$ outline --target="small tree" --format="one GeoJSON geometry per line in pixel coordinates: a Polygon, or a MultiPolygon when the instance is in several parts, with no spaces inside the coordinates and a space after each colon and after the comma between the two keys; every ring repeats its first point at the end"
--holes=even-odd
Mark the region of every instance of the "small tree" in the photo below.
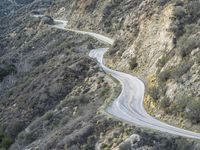
{"type": "Polygon", "coordinates": [[[170,102],[169,98],[165,96],[165,98],[164,96],[161,100],[161,104],[160,102],[161,107],[165,109],[170,106],[170,102]]]}
{"type": "Polygon", "coordinates": [[[148,89],[148,92],[149,94],[153,99],[155,101],[159,99],[159,91],[158,87],[152,87],[148,89]]]}
{"type": "Polygon", "coordinates": [[[192,122],[199,122],[200,120],[200,114],[199,116],[200,112],[200,99],[195,98],[191,98],[191,104],[190,102],[186,108],[185,113],[186,118],[190,119],[192,122]]]}
{"type": "Polygon", "coordinates": [[[132,70],[138,66],[137,60],[136,57],[134,57],[130,59],[129,64],[131,70],[132,70]]]}
{"type": "Polygon", "coordinates": [[[165,70],[161,72],[158,76],[160,81],[164,82],[168,80],[170,77],[171,76],[170,72],[171,74],[170,70],[165,70]]]}

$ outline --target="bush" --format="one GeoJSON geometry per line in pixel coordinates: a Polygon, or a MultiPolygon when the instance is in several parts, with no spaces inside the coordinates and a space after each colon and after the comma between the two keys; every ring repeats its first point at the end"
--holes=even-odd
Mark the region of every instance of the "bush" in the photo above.
{"type": "Polygon", "coordinates": [[[180,64],[171,71],[171,76],[177,81],[179,81],[180,77],[184,74],[188,72],[190,69],[192,64],[188,62],[183,62],[180,64]]]}
{"type": "Polygon", "coordinates": [[[190,36],[188,37],[187,33],[185,36],[181,37],[177,44],[178,48],[178,53],[181,57],[185,57],[190,54],[192,50],[197,49],[195,48],[200,47],[200,40],[199,36],[190,36]]]}
{"type": "Polygon", "coordinates": [[[104,8],[103,11],[103,16],[106,17],[110,15],[111,13],[112,4],[111,3],[107,3],[104,8]]]}
{"type": "Polygon", "coordinates": [[[132,70],[138,66],[137,59],[136,57],[132,58],[131,59],[129,62],[130,69],[132,70]]]}
{"type": "Polygon", "coordinates": [[[179,19],[182,18],[186,15],[186,11],[184,7],[180,6],[176,6],[174,10],[174,16],[179,19]]]}
{"type": "Polygon", "coordinates": [[[164,67],[164,66],[168,60],[169,58],[168,59],[167,55],[164,55],[157,61],[156,66],[156,67],[160,68],[164,67]]]}
{"type": "Polygon", "coordinates": [[[123,53],[126,49],[126,43],[125,45],[126,42],[121,39],[116,39],[114,42],[113,46],[108,50],[110,51],[108,51],[110,56],[116,54],[117,52],[117,55],[121,57],[123,53]]]}
{"type": "Polygon", "coordinates": [[[79,96],[66,97],[57,107],[59,109],[61,109],[67,105],[76,105],[85,104],[89,102],[90,97],[86,95],[82,94],[79,96]]]}
{"type": "Polygon", "coordinates": [[[2,140],[1,142],[1,146],[0,147],[8,149],[13,142],[13,141],[9,136],[5,136],[2,140]]]}
{"type": "Polygon", "coordinates": [[[107,87],[108,88],[103,88],[100,93],[101,98],[102,97],[108,94],[110,89],[107,87]]]}
{"type": "Polygon", "coordinates": [[[189,3],[186,8],[188,12],[189,16],[190,14],[191,20],[192,22],[199,18],[200,16],[200,8],[199,10],[200,6],[200,2],[198,1],[193,1],[189,2],[189,3]]]}
{"type": "Polygon", "coordinates": [[[191,97],[184,95],[178,95],[176,98],[176,105],[177,103],[176,111],[181,112],[183,112],[190,101],[191,97]]]}
{"type": "Polygon", "coordinates": [[[2,147],[2,149],[6,148],[4,149],[8,149],[13,142],[12,138],[5,133],[4,134],[3,128],[0,124],[0,150],[2,147]]]}
{"type": "Polygon", "coordinates": [[[2,81],[4,77],[8,75],[13,73],[13,74],[17,73],[17,70],[15,66],[16,65],[10,64],[6,65],[2,66],[4,67],[0,67],[0,81],[2,81]]]}
{"type": "Polygon", "coordinates": [[[199,116],[200,112],[200,100],[199,98],[195,98],[191,97],[191,98],[190,102],[191,101],[186,108],[185,113],[185,117],[189,119],[193,122],[195,122],[195,123],[200,121],[200,114],[199,116]]]}
{"type": "Polygon", "coordinates": [[[149,94],[153,99],[155,101],[159,99],[159,91],[158,87],[152,87],[148,89],[148,92],[149,94]]]}
{"type": "MultiPolygon", "coordinates": [[[[174,33],[177,38],[178,37],[183,34],[182,27],[181,25],[180,27],[180,22],[181,21],[177,20],[175,21],[170,24],[169,31],[174,33]]],[[[174,42],[176,45],[176,37],[174,42]]]]}
{"type": "Polygon", "coordinates": [[[49,111],[46,113],[45,114],[43,117],[44,120],[50,120],[53,116],[53,111],[49,111]]]}
{"type": "Polygon", "coordinates": [[[166,80],[170,79],[171,75],[171,71],[169,70],[165,70],[161,72],[158,76],[159,80],[163,82],[168,81],[166,80]]]}
{"type": "Polygon", "coordinates": [[[171,0],[159,0],[159,5],[163,6],[171,0]]]}
{"type": "Polygon", "coordinates": [[[189,141],[189,140],[186,139],[181,137],[177,137],[179,138],[175,139],[175,144],[177,148],[177,150],[190,150],[195,149],[193,145],[194,145],[194,143],[189,141]]]}
{"type": "Polygon", "coordinates": [[[166,109],[166,108],[170,106],[170,101],[168,97],[163,97],[161,100],[160,104],[162,108],[166,109]]]}

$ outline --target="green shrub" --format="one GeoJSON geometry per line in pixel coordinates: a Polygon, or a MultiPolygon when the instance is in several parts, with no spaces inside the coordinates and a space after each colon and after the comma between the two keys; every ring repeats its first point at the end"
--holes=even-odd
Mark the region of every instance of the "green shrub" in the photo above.
{"type": "Polygon", "coordinates": [[[131,58],[129,62],[130,69],[132,70],[136,67],[138,66],[137,59],[136,57],[132,58],[131,58]]]}
{"type": "Polygon", "coordinates": [[[90,49],[94,49],[94,47],[92,43],[89,43],[87,47],[87,49],[92,50],[90,49]]]}
{"type": "Polygon", "coordinates": [[[177,81],[179,81],[180,77],[189,71],[192,65],[191,63],[187,62],[181,62],[180,64],[171,71],[171,75],[173,78],[174,79],[177,81]]]}
{"type": "Polygon", "coordinates": [[[90,97],[84,94],[82,94],[79,96],[66,97],[57,107],[59,109],[61,109],[67,105],[76,105],[85,104],[89,102],[90,98],[90,97]]]}
{"type": "Polygon", "coordinates": [[[12,138],[5,133],[2,126],[0,124],[0,150],[1,148],[4,149],[2,148],[8,149],[13,142],[12,138]]]}
{"type": "Polygon", "coordinates": [[[200,37],[198,36],[190,36],[188,37],[187,33],[186,35],[181,37],[177,44],[178,48],[178,53],[181,57],[185,57],[191,53],[191,51],[198,47],[200,47],[200,37]]]}
{"type": "Polygon", "coordinates": [[[7,65],[2,66],[4,67],[0,67],[0,81],[2,81],[4,77],[8,75],[13,73],[13,74],[17,73],[17,70],[15,65],[11,64],[7,65]]]}
{"type": "Polygon", "coordinates": [[[186,7],[187,11],[190,16],[190,21],[192,21],[192,22],[199,18],[200,16],[200,8],[199,10],[200,6],[200,1],[190,1],[188,5],[186,7]]]}
{"type": "Polygon", "coordinates": [[[111,56],[117,53],[118,51],[119,53],[120,57],[125,50],[125,46],[124,44],[125,42],[123,40],[119,39],[116,40],[115,40],[113,45],[109,50],[108,52],[110,56],[111,56]]]}
{"type": "Polygon", "coordinates": [[[152,100],[156,100],[155,101],[159,99],[160,95],[159,96],[160,91],[159,91],[158,87],[152,87],[148,89],[148,90],[149,95],[154,99],[152,100]]]}
{"type": "Polygon", "coordinates": [[[195,98],[191,97],[191,98],[190,102],[191,101],[188,105],[187,107],[186,105],[185,116],[185,117],[189,119],[193,122],[195,122],[195,123],[200,121],[200,114],[199,116],[200,112],[200,100],[199,98],[195,98]]]}
{"type": "Polygon", "coordinates": [[[169,98],[165,96],[165,97],[162,98],[160,103],[161,107],[165,109],[170,106],[170,102],[169,98]]]}
{"type": "Polygon", "coordinates": [[[44,120],[50,120],[53,116],[53,111],[49,111],[46,113],[45,114],[43,117],[44,120]]]}
{"type": "Polygon", "coordinates": [[[191,97],[184,95],[178,95],[176,98],[176,105],[177,103],[176,111],[181,112],[183,112],[190,101],[191,99],[191,97]]]}
{"type": "Polygon", "coordinates": [[[164,67],[164,66],[168,60],[169,58],[168,59],[167,55],[164,55],[157,61],[156,66],[156,67],[160,68],[164,67]]]}
{"type": "Polygon", "coordinates": [[[5,136],[2,140],[1,145],[0,147],[8,149],[13,142],[13,141],[9,136],[5,136]]]}
{"type": "Polygon", "coordinates": [[[107,87],[108,88],[103,88],[100,93],[101,98],[102,97],[108,94],[110,89],[107,87]]]}
{"type": "Polygon", "coordinates": [[[171,0],[159,0],[158,3],[159,1],[159,5],[163,6],[171,0]]]}
{"type": "Polygon", "coordinates": [[[174,16],[179,19],[185,16],[186,14],[186,9],[184,7],[180,6],[176,6],[174,9],[174,16]]]}
{"type": "MultiPolygon", "coordinates": [[[[174,33],[176,36],[176,37],[180,37],[178,36],[182,35],[183,31],[182,32],[179,20],[177,20],[175,21],[170,24],[169,31],[174,33]]],[[[174,41],[174,43],[175,43],[175,42],[174,41]]]]}
{"type": "Polygon", "coordinates": [[[160,72],[158,76],[159,80],[163,82],[166,82],[169,78],[170,80],[171,75],[171,71],[169,70],[165,70],[161,72],[160,72]]]}
{"type": "Polygon", "coordinates": [[[177,150],[190,150],[194,149],[193,144],[194,146],[194,143],[189,141],[190,140],[188,140],[184,138],[180,137],[176,139],[175,140],[175,144],[177,148],[177,150]]]}

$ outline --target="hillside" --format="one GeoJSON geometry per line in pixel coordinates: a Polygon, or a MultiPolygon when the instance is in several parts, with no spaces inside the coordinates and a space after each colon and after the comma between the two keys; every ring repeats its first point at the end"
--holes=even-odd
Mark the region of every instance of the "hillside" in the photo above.
{"type": "Polygon", "coordinates": [[[74,1],[68,9],[59,8],[60,3],[57,3],[54,7],[54,11],[53,16],[58,17],[71,18],[68,23],[68,27],[89,30],[93,30],[99,33],[111,36],[116,40],[115,44],[110,49],[107,55],[107,64],[112,68],[131,73],[138,76],[143,79],[147,86],[146,103],[149,113],[161,119],[167,120],[174,125],[179,126],[196,131],[200,131],[199,124],[198,126],[199,118],[198,113],[200,109],[199,104],[200,92],[199,94],[200,83],[199,46],[200,48],[199,33],[200,29],[199,25],[200,11],[199,13],[200,2],[197,0],[189,1],[173,0],[175,1],[166,0],[154,1],[156,0],[134,1],[92,1],[88,0],[83,3],[80,1],[74,1]]]}
{"type": "Polygon", "coordinates": [[[20,150],[25,149],[67,149],[71,150],[94,149],[167,149],[172,150],[181,149],[199,149],[199,142],[191,139],[187,139],[139,127],[120,121],[105,113],[104,109],[120,94],[121,86],[116,80],[102,70],[96,61],[88,56],[89,50],[109,46],[86,35],[81,35],[68,31],[63,31],[50,27],[44,19],[36,18],[31,14],[44,14],[59,19],[68,20],[67,28],[96,32],[114,38],[115,42],[106,55],[106,65],[114,69],[126,72],[139,77],[146,83],[145,105],[148,112],[153,116],[177,126],[195,131],[200,132],[199,118],[200,106],[200,64],[200,40],[200,10],[200,1],[196,0],[189,1],[151,0],[122,0],[101,1],[93,0],[64,0],[60,1],[48,0],[17,0],[13,1],[1,0],[0,5],[0,149],[20,150]]]}

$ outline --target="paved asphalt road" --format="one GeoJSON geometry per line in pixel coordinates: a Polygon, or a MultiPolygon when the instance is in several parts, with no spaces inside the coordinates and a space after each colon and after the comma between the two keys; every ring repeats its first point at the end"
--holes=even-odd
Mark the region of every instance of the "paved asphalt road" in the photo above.
{"type": "MultiPolygon", "coordinates": [[[[139,126],[152,129],[162,131],[160,132],[165,132],[176,135],[185,137],[192,138],[200,139],[200,134],[172,126],[160,121],[156,119],[151,116],[145,111],[143,103],[144,103],[144,97],[145,87],[142,81],[138,79],[138,78],[125,73],[116,71],[109,68],[104,65],[103,61],[103,57],[108,48],[102,48],[100,49],[95,49],[90,52],[90,57],[95,58],[96,58],[106,73],[110,74],[120,82],[122,86],[122,90],[121,93],[118,98],[114,101],[112,105],[107,108],[106,111],[110,114],[119,119],[136,125],[139,126]]],[[[67,21],[60,20],[56,20],[54,21],[58,23],[55,25],[51,27],[53,27],[64,30],[73,31],[77,33],[90,35],[91,36],[105,43],[112,45],[114,41],[114,40],[111,39],[102,35],[91,32],[80,31],[67,29],[64,27],[67,25],[67,21]]]]}

